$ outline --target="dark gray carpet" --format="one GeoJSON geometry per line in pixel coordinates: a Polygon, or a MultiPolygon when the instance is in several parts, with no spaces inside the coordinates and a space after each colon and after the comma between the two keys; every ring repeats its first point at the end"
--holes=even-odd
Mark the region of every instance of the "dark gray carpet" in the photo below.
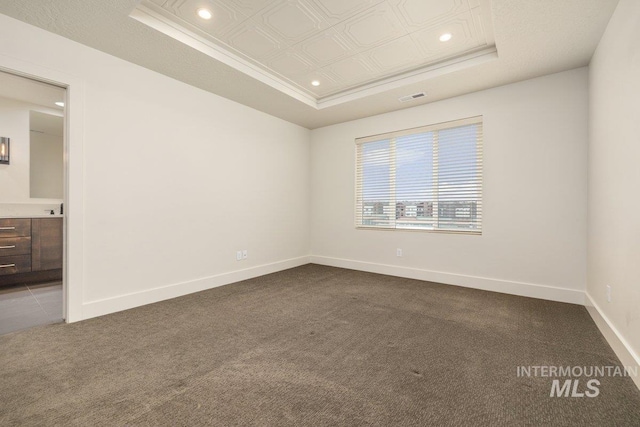
{"type": "Polygon", "coordinates": [[[71,325],[50,325],[0,337],[0,425],[148,426],[251,425],[280,426],[434,425],[453,426],[486,425],[547,425],[640,426],[640,393],[629,377],[601,378],[600,395],[593,398],[550,398],[551,378],[517,378],[516,367],[525,365],[582,366],[620,365],[618,360],[599,332],[584,307],[315,265],[306,266],[71,325]]]}

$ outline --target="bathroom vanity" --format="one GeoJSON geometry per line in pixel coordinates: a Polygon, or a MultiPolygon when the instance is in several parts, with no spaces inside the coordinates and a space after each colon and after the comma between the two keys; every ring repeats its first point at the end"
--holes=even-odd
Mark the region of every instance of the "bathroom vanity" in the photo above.
{"type": "Polygon", "coordinates": [[[30,283],[42,281],[62,280],[63,238],[63,220],[62,216],[51,217],[11,218],[0,218],[0,286],[21,283],[30,283]]]}

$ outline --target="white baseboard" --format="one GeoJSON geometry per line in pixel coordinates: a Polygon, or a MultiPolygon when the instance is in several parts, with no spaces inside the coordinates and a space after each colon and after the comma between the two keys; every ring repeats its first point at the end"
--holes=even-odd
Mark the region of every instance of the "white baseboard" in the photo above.
{"type": "MultiPolygon", "coordinates": [[[[588,292],[586,294],[586,308],[599,329],[624,366],[636,367],[637,371],[640,372],[640,356],[634,352],[630,345],[609,319],[595,302],[588,292]]],[[[637,386],[640,390],[640,375],[636,376],[631,376],[637,386]]]]}
{"type": "Polygon", "coordinates": [[[85,302],[82,307],[82,320],[133,308],[217,287],[304,265],[310,263],[309,256],[305,256],[226,273],[171,285],[95,301],[85,302]]]}
{"type": "Polygon", "coordinates": [[[584,305],[585,301],[585,295],[583,291],[549,286],[464,275],[389,265],[320,256],[310,256],[310,262],[317,264],[370,272],[427,281],[497,292],[541,299],[584,305]]]}

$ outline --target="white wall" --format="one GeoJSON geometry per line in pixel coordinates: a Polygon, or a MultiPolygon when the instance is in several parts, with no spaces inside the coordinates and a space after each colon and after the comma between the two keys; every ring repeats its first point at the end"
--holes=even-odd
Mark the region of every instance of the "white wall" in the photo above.
{"type": "Polygon", "coordinates": [[[636,0],[621,0],[613,16],[590,64],[590,121],[589,178],[588,293],[591,300],[627,344],[627,349],[635,353],[636,363],[640,362],[640,257],[640,112],[640,3],[636,0]],[[612,288],[612,301],[607,303],[606,292],[607,284],[612,288]]]}
{"type": "Polygon", "coordinates": [[[60,125],[59,129],[51,129],[47,127],[43,127],[34,131],[34,117],[42,117],[32,112],[30,114],[31,127],[30,138],[30,196],[34,198],[57,199],[63,200],[64,194],[64,146],[62,117],[55,117],[60,125]]]}
{"type": "Polygon", "coordinates": [[[314,262],[493,290],[579,303],[583,302],[586,282],[587,128],[587,69],[583,68],[470,94],[447,100],[319,129],[312,130],[311,227],[311,250],[314,262]],[[402,231],[355,230],[354,223],[355,138],[472,116],[484,115],[484,191],[482,236],[402,231]],[[403,248],[403,258],[396,257],[396,248],[403,248]]]}
{"type": "Polygon", "coordinates": [[[306,263],[309,249],[308,193],[309,183],[309,131],[305,129],[4,16],[0,16],[0,67],[19,67],[73,82],[69,89],[71,189],[68,210],[72,245],[69,269],[75,271],[70,282],[72,320],[91,317],[306,263]],[[236,250],[249,250],[249,259],[239,262],[235,260],[236,250]],[[72,260],[82,260],[80,267],[72,260]]]}
{"type": "Polygon", "coordinates": [[[50,198],[63,199],[63,185],[64,179],[63,154],[64,150],[63,137],[35,132],[31,132],[30,145],[30,195],[35,198],[50,198]]]}

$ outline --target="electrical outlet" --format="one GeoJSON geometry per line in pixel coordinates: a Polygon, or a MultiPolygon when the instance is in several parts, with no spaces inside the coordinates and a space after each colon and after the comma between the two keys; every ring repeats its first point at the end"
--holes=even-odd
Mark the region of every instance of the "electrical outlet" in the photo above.
{"type": "Polygon", "coordinates": [[[403,256],[403,252],[401,248],[397,248],[396,253],[397,257],[401,257],[403,256]]]}
{"type": "Polygon", "coordinates": [[[237,251],[236,254],[236,260],[238,261],[242,260],[242,255],[243,257],[242,251],[237,251]]]}
{"type": "Polygon", "coordinates": [[[243,250],[242,253],[242,259],[247,259],[248,257],[248,250],[243,250]]]}
{"type": "Polygon", "coordinates": [[[611,303],[612,299],[611,294],[611,287],[612,286],[608,285],[606,287],[606,292],[607,302],[611,303]]]}

